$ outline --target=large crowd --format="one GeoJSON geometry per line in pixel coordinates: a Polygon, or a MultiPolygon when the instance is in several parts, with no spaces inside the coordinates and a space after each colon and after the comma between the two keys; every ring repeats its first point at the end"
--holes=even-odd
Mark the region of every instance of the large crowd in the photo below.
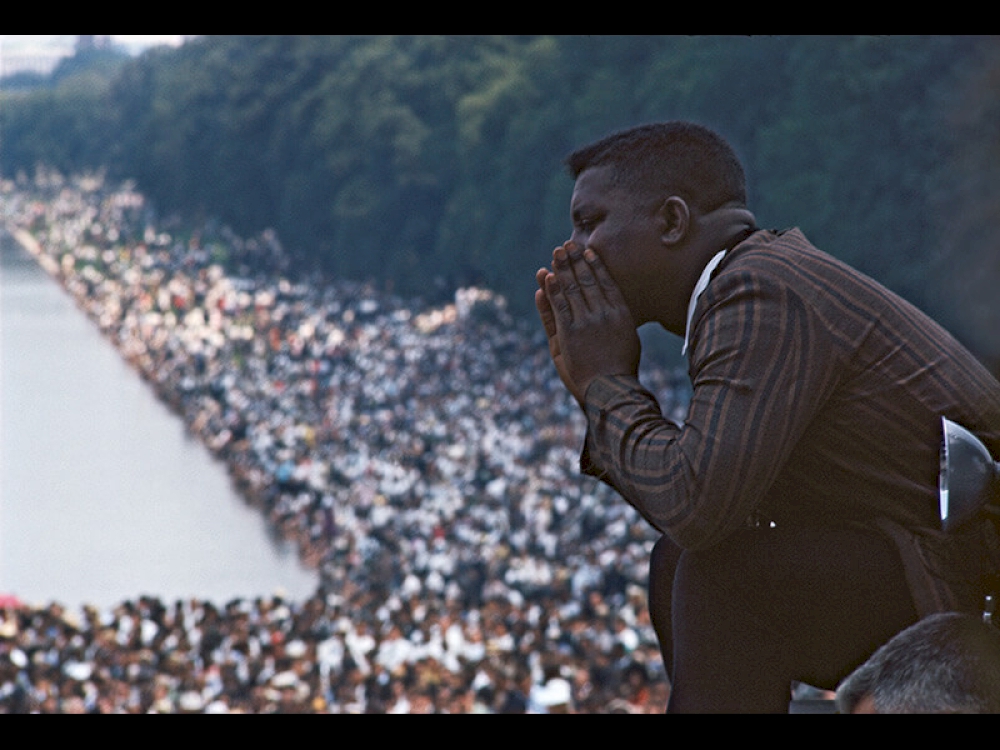
{"type": "MultiPolygon", "coordinates": [[[[106,609],[0,603],[0,713],[552,713],[663,712],[669,690],[645,604],[646,565],[655,533],[609,489],[577,473],[583,418],[557,379],[538,327],[510,316],[503,298],[480,288],[461,289],[445,305],[398,298],[375,284],[297,275],[273,232],[245,239],[211,223],[190,232],[157,220],[142,197],[128,186],[106,186],[98,176],[72,180],[45,173],[29,183],[4,183],[1,221],[25,245],[209,450],[224,461],[241,493],[319,574],[317,592],[301,602],[274,596],[220,603],[143,598],[106,609]]],[[[667,411],[679,413],[685,396],[675,373],[663,369],[646,376],[667,411]]]]}

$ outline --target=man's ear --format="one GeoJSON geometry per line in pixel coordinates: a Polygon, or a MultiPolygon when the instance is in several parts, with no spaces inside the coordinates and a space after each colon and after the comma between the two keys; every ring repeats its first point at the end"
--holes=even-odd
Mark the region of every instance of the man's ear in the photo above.
{"type": "Polygon", "coordinates": [[[691,213],[686,201],[678,196],[671,196],[665,200],[660,209],[660,217],[663,228],[661,238],[664,243],[670,245],[675,245],[683,241],[689,232],[691,221],[691,213]]]}

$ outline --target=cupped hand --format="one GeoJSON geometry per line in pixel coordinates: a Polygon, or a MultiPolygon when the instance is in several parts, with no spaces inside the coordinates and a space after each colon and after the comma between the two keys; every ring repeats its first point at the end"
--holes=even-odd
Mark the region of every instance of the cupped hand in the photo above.
{"type": "Polygon", "coordinates": [[[587,388],[595,378],[602,375],[637,375],[641,353],[641,345],[632,316],[620,291],[597,254],[590,249],[583,251],[570,242],[554,250],[552,269],[540,269],[535,276],[539,287],[535,295],[536,306],[548,338],[551,357],[564,384],[582,407],[587,388]]]}

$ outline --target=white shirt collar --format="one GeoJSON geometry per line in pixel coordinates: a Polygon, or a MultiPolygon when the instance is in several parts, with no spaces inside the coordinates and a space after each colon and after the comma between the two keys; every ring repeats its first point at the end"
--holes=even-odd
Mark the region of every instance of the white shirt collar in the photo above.
{"type": "Polygon", "coordinates": [[[723,259],[726,253],[724,250],[715,255],[708,263],[702,273],[693,291],[688,307],[684,341],[682,349],[682,355],[686,355],[688,348],[691,322],[696,304],[699,298],[707,286],[715,269],[723,259]]]}

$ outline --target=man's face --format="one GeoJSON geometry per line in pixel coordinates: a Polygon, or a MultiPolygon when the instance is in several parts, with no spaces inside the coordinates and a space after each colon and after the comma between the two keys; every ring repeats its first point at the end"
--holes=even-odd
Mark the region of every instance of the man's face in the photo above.
{"type": "Polygon", "coordinates": [[[660,241],[663,226],[657,219],[655,205],[646,205],[625,189],[612,185],[612,167],[595,167],[580,174],[576,182],[571,203],[572,232],[571,241],[582,249],[589,247],[598,254],[621,291],[637,326],[656,319],[656,299],[663,290],[662,263],[666,255],[660,241]]]}

